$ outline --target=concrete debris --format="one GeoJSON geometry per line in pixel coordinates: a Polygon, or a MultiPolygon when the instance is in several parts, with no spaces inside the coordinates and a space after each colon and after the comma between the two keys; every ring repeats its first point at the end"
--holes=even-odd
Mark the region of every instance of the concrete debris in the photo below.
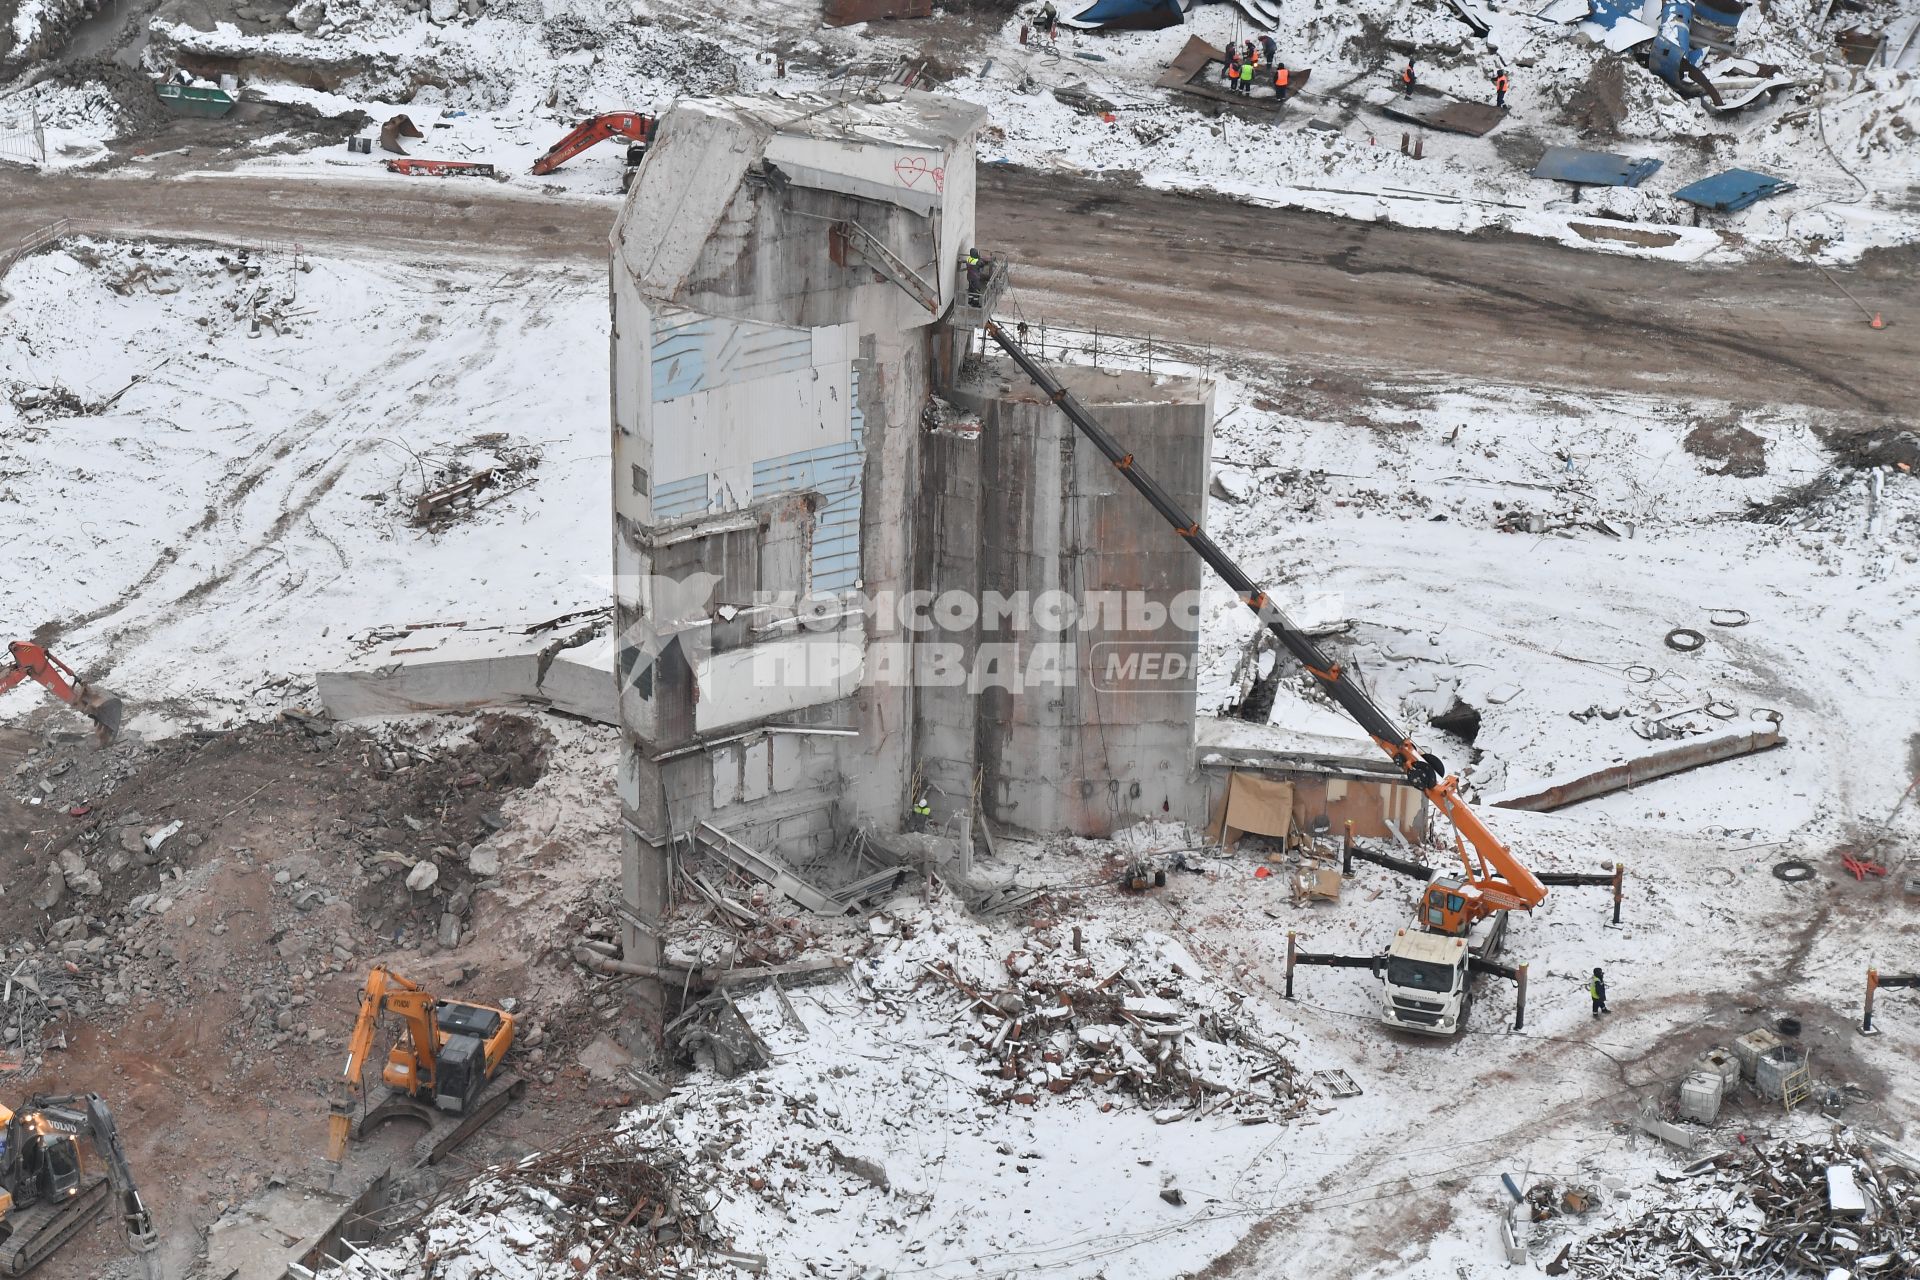
{"type": "Polygon", "coordinates": [[[423,892],[431,888],[437,883],[440,873],[438,865],[426,858],[413,865],[405,879],[407,888],[416,892],[423,892]]]}
{"type": "Polygon", "coordinates": [[[1041,1093],[1131,1097],[1169,1112],[1169,1121],[1218,1109],[1247,1123],[1290,1118],[1303,1112],[1315,1096],[1312,1085],[1280,1052],[1277,1032],[1258,1024],[1245,1005],[1211,977],[1177,940],[1155,933],[1127,939],[1110,936],[1098,925],[1038,921],[1018,951],[987,955],[985,931],[922,912],[898,934],[871,938],[866,963],[874,999],[884,1005],[911,998],[958,1005],[953,1014],[985,1077],[982,1093],[997,1102],[1033,1105],[1041,1093]]]}
{"type": "Polygon", "coordinates": [[[1671,1277],[1675,1280],[1701,1280],[1712,1275],[1842,1274],[1864,1280],[1912,1276],[1920,1259],[1920,1171],[1890,1155],[1876,1156],[1866,1143],[1844,1129],[1827,1142],[1774,1145],[1755,1143],[1712,1157],[1692,1176],[1657,1182],[1665,1194],[1630,1223],[1573,1244],[1565,1256],[1571,1274],[1583,1277],[1671,1277]]]}
{"type": "MultiPolygon", "coordinates": [[[[1713,763],[1744,757],[1782,745],[1786,739],[1776,728],[1708,737],[1558,783],[1536,792],[1495,801],[1496,807],[1550,812],[1585,800],[1632,788],[1642,783],[1713,763]]],[[[1605,711],[1597,711],[1604,718],[1610,718],[1605,711]]]]}

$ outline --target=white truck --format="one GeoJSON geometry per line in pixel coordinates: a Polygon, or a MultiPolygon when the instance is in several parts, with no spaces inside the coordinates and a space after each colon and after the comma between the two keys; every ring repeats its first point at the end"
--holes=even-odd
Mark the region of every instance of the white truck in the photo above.
{"type": "Polygon", "coordinates": [[[1381,1018],[1387,1025],[1435,1036],[1453,1035],[1465,1030],[1472,1008],[1477,961],[1491,961],[1503,947],[1508,913],[1500,912],[1481,921],[1466,937],[1428,931],[1415,925],[1400,929],[1388,949],[1381,970],[1381,1018]]]}

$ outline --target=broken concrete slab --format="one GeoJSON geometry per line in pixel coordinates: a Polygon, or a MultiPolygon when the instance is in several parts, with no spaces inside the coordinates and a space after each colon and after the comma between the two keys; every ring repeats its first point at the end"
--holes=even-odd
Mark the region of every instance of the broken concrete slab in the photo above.
{"type": "Polygon", "coordinates": [[[848,906],[797,876],[775,857],[752,848],[710,823],[703,821],[696,826],[694,836],[700,845],[742,871],[772,886],[806,909],[825,915],[841,915],[847,913],[848,906]]]}
{"type": "Polygon", "coordinates": [[[595,1079],[607,1082],[618,1080],[635,1063],[633,1054],[602,1033],[581,1050],[577,1058],[579,1066],[595,1079]]]}
{"type": "Polygon", "coordinates": [[[1680,746],[1659,751],[1526,794],[1494,800],[1494,807],[1549,812],[1586,800],[1709,764],[1750,755],[1782,745],[1786,739],[1778,730],[1744,731],[1697,739],[1680,746]]]}
{"type": "Polygon", "coordinates": [[[458,626],[444,630],[395,630],[342,668],[316,673],[322,707],[336,720],[489,708],[552,709],[607,724],[618,723],[613,639],[603,634],[577,646],[557,650],[550,635],[513,628],[466,629],[458,626]]]}

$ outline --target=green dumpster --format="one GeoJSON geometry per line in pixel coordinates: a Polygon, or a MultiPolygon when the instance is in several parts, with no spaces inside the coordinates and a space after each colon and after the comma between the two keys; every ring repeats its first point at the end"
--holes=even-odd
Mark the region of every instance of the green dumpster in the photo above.
{"type": "Polygon", "coordinates": [[[235,99],[225,90],[166,84],[157,87],[156,94],[166,108],[177,115],[213,118],[226,115],[235,106],[235,99]]]}

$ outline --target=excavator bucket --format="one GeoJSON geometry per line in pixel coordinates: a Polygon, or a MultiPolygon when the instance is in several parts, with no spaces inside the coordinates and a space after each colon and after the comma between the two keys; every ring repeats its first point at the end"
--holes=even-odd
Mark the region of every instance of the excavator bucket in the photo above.
{"type": "Polygon", "coordinates": [[[109,692],[82,684],[76,690],[75,708],[95,722],[98,745],[105,746],[116,737],[123,721],[124,709],[122,700],[109,692]]]}

